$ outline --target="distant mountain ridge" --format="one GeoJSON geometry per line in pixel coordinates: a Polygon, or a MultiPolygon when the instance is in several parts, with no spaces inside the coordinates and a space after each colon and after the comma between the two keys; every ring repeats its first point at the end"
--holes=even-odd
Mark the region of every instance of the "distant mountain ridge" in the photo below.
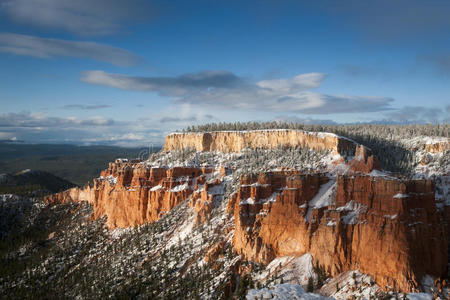
{"type": "Polygon", "coordinates": [[[30,192],[39,191],[44,194],[50,193],[54,193],[77,186],[69,181],[45,171],[27,169],[15,174],[7,174],[9,173],[0,174],[0,193],[8,193],[13,194],[27,191],[30,192]]]}

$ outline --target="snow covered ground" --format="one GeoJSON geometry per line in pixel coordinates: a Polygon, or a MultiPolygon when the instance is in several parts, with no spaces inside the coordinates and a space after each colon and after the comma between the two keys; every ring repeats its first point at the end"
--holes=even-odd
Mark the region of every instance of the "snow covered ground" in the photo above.
{"type": "Polygon", "coordinates": [[[280,284],[269,288],[257,289],[252,289],[247,293],[246,298],[248,300],[273,299],[284,300],[318,300],[333,299],[316,294],[311,293],[307,293],[302,287],[296,284],[280,284]]]}

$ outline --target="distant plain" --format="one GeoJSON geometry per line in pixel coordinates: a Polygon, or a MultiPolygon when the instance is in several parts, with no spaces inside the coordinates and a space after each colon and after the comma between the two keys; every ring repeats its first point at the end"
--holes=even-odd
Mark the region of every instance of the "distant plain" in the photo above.
{"type": "MultiPolygon", "coordinates": [[[[0,174],[6,173],[14,174],[26,169],[46,171],[80,186],[84,185],[92,179],[99,176],[100,171],[106,168],[109,162],[113,161],[117,158],[145,158],[148,154],[149,149],[141,148],[127,148],[112,146],[82,146],[63,144],[30,144],[20,143],[0,142],[0,174]]],[[[161,149],[155,147],[152,151],[158,151],[161,149]]]]}

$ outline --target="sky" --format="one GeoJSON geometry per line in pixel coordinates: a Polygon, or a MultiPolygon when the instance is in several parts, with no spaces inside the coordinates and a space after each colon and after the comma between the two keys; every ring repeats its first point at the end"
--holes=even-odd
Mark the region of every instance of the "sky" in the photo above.
{"type": "Polygon", "coordinates": [[[65,0],[0,0],[0,138],[40,143],[108,144],[126,146],[160,145],[167,133],[191,125],[215,122],[290,121],[311,124],[383,123],[393,124],[426,123],[449,123],[450,116],[450,1],[383,0],[375,1],[344,0],[331,1],[221,1],[65,0]]]}

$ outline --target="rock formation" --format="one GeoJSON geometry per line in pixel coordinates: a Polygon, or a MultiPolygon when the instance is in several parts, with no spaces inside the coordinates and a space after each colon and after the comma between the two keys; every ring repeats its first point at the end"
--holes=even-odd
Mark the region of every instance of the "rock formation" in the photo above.
{"type": "MultiPolygon", "coordinates": [[[[428,180],[409,180],[384,176],[368,176],[369,172],[378,168],[378,162],[369,149],[350,140],[333,134],[288,130],[264,130],[258,131],[195,133],[178,133],[167,136],[164,147],[166,151],[193,148],[199,151],[239,152],[247,148],[306,147],[316,150],[327,150],[341,156],[340,162],[348,164],[351,174],[334,177],[326,173],[306,174],[293,170],[271,172],[241,177],[238,190],[227,199],[229,217],[234,215],[235,225],[233,247],[246,259],[267,263],[279,256],[299,256],[310,253],[315,261],[332,276],[351,270],[358,270],[372,276],[382,288],[390,287],[404,291],[412,291],[417,287],[425,273],[437,277],[445,274],[448,258],[448,234],[446,213],[450,215],[448,207],[442,210],[436,210],[434,181],[428,180]]],[[[183,201],[188,200],[190,207],[194,209],[197,224],[209,219],[213,210],[223,197],[226,169],[184,167],[162,168],[149,167],[145,162],[116,160],[91,184],[81,189],[75,188],[47,197],[46,201],[53,204],[74,201],[86,201],[94,205],[94,219],[107,215],[108,228],[133,226],[156,221],[183,201]]],[[[224,251],[221,243],[207,254],[209,260],[224,251]]]]}
{"type": "Polygon", "coordinates": [[[156,221],[173,208],[193,195],[198,207],[199,221],[203,220],[210,212],[214,196],[223,190],[219,189],[214,189],[215,185],[220,184],[220,179],[208,184],[207,180],[215,170],[211,168],[187,168],[183,167],[167,168],[151,168],[139,163],[118,160],[114,163],[110,163],[108,169],[102,171],[101,176],[94,180],[93,184],[87,186],[82,189],[75,188],[46,197],[46,201],[52,204],[82,201],[86,201],[92,204],[94,208],[93,218],[97,219],[105,215],[107,216],[107,227],[112,228],[139,225],[156,221]]]}
{"type": "Polygon", "coordinates": [[[309,252],[317,263],[333,276],[345,271],[357,269],[372,276],[381,287],[389,286],[404,291],[410,291],[416,288],[425,274],[439,277],[445,275],[447,260],[448,234],[445,220],[435,207],[433,182],[428,180],[415,180],[409,181],[392,178],[374,177],[364,175],[350,176],[340,176],[336,179],[329,178],[323,174],[301,175],[269,173],[257,176],[243,177],[238,193],[233,196],[235,224],[234,246],[236,250],[248,259],[267,263],[277,256],[302,255],[309,252]]]}
{"type": "MultiPolygon", "coordinates": [[[[176,150],[190,148],[200,151],[240,152],[245,148],[260,148],[267,149],[281,147],[305,147],[318,151],[329,150],[336,154],[347,155],[354,156],[358,144],[350,139],[330,133],[316,132],[311,132],[296,130],[255,130],[251,131],[225,131],[198,133],[173,133],[167,136],[165,141],[164,148],[165,151],[176,150]]],[[[368,148],[366,151],[371,152],[368,148]]]]}
{"type": "Polygon", "coordinates": [[[438,140],[433,140],[425,144],[425,150],[430,153],[437,153],[446,151],[450,150],[450,139],[448,138],[442,138],[438,140]]]}

